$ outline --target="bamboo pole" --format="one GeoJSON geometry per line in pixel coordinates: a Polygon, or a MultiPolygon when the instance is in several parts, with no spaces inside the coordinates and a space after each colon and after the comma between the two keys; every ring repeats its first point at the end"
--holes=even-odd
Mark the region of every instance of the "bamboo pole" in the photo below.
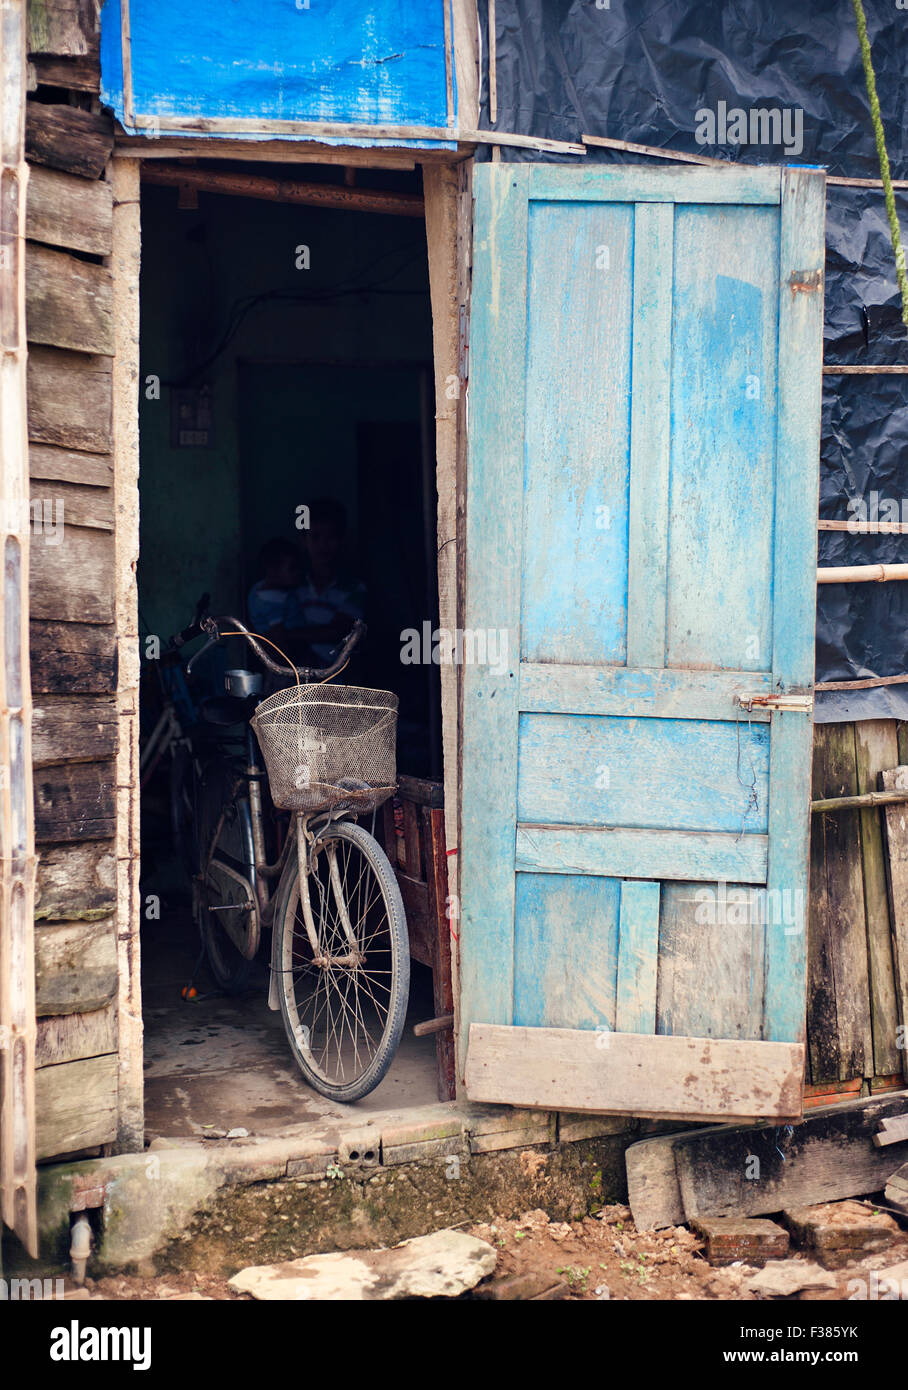
{"type": "Polygon", "coordinates": [[[899,364],[879,365],[823,365],[823,375],[898,375],[908,373],[908,365],[899,364]]]}
{"type": "Polygon", "coordinates": [[[908,789],[902,790],[868,792],[863,794],[811,801],[811,813],[819,813],[838,810],[846,810],[898,804],[908,802],[908,789]]]}
{"type": "Polygon", "coordinates": [[[835,691],[845,692],[882,687],[892,685],[908,683],[908,673],[884,677],[873,677],[854,680],[833,681],[818,683],[814,686],[815,692],[835,691]]]}
{"type": "Polygon", "coordinates": [[[0,608],[0,1206],[3,1221],[15,1230],[31,1256],[37,1256],[35,1097],[34,889],[36,872],[31,754],[31,699],[28,638],[29,486],[26,403],[25,238],[27,168],[24,155],[26,80],[26,0],[0,0],[0,353],[0,536],[3,570],[3,602],[0,608]]]}
{"type": "Polygon", "coordinates": [[[827,567],[817,569],[817,584],[873,582],[885,582],[908,579],[908,564],[874,564],[872,565],[827,567]]]}
{"type": "Polygon", "coordinates": [[[902,522],[867,521],[847,520],[831,520],[821,519],[818,523],[818,530],[830,532],[845,532],[853,534],[908,534],[908,523],[902,522]]]}

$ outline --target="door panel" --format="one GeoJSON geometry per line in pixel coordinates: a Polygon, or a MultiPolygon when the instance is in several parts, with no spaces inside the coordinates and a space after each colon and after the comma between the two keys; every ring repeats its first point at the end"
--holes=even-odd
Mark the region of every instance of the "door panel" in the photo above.
{"type": "Polygon", "coordinates": [[[468,1096],[480,1100],[695,1118],[790,1117],[799,1113],[804,1024],[806,883],[821,348],[824,178],[810,170],[694,170],[488,165],[477,168],[468,489],[467,628],[496,635],[503,660],[464,669],[461,1058],[468,1096]],[[794,696],[793,708],[743,707],[739,698],[794,696]]]}

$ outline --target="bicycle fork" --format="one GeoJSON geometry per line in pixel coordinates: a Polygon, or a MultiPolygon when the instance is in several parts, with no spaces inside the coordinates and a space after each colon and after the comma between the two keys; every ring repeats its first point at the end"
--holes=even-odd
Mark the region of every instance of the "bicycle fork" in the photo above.
{"type": "Polygon", "coordinates": [[[313,954],[314,963],[324,969],[339,966],[356,968],[362,964],[364,957],[359,948],[350,920],[345,896],[343,892],[334,844],[329,844],[325,849],[328,860],[331,888],[337,910],[349,948],[348,953],[341,955],[326,955],[319,942],[312,912],[309,888],[309,855],[316,839],[309,830],[306,817],[301,813],[296,813],[296,832],[299,875],[299,895],[305,928],[313,954]]]}

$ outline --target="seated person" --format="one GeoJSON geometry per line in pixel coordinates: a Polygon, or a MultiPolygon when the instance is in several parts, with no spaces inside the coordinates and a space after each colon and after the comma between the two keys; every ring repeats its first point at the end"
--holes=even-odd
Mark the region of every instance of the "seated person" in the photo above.
{"type": "Polygon", "coordinates": [[[247,600],[248,619],[251,630],[276,642],[279,647],[283,647],[282,638],[301,625],[301,614],[295,594],[302,578],[302,565],[297,547],[287,539],[276,537],[268,541],[260,552],[258,569],[262,577],[253,585],[247,600]]]}
{"type": "Polygon", "coordinates": [[[313,664],[322,668],[330,664],[341,641],[347,636],[355,620],[363,617],[365,592],[363,584],[350,576],[341,574],[340,560],[346,525],[346,513],[341,503],[328,499],[319,499],[311,504],[309,511],[309,528],[303,533],[306,559],[306,574],[295,593],[302,617],[301,629],[297,635],[309,644],[313,664]]]}

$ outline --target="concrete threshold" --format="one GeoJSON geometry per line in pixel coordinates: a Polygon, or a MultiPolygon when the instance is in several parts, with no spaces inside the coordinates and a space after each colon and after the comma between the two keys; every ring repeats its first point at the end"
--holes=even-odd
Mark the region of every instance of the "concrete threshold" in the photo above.
{"type": "Polygon", "coordinates": [[[94,1230],[94,1252],[88,1268],[93,1275],[118,1271],[148,1275],[183,1268],[231,1274],[245,1265],[327,1251],[390,1244],[448,1226],[515,1216],[542,1207],[555,1219],[577,1219],[604,1202],[625,1200],[624,1149],[637,1138],[638,1122],[624,1117],[594,1117],[455,1101],[374,1113],[355,1121],[333,1116],[264,1137],[210,1140],[156,1137],[144,1152],[49,1166],[39,1170],[39,1229],[42,1267],[67,1265],[71,1213],[86,1210],[94,1230]]]}

